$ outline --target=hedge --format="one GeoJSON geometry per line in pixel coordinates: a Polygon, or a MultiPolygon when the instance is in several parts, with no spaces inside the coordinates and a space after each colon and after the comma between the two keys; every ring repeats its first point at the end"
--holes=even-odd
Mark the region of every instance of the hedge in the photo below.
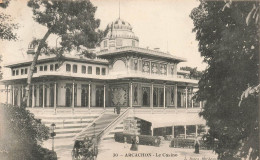
{"type": "MultiPolygon", "coordinates": [[[[171,140],[170,147],[179,148],[194,148],[194,141],[196,140],[192,139],[181,139],[175,138],[171,140]]],[[[208,145],[202,140],[199,141],[200,145],[200,149],[203,149],[208,150],[213,148],[208,145]]],[[[217,145],[217,143],[214,144],[217,145]]]]}
{"type": "MultiPolygon", "coordinates": [[[[145,135],[138,135],[139,139],[139,143],[140,145],[144,145],[159,146],[161,141],[160,137],[145,135]],[[156,142],[157,140],[157,144],[156,142]]],[[[134,136],[134,139],[136,135],[132,134],[130,134],[118,132],[119,133],[115,133],[114,137],[116,142],[124,143],[124,137],[128,138],[127,139],[127,143],[132,143],[131,140],[134,136]]]]}

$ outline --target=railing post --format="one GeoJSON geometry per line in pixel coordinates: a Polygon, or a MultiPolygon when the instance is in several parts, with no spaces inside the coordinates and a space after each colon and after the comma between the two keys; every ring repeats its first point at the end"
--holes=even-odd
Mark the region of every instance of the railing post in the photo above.
{"type": "Polygon", "coordinates": [[[198,134],[198,125],[196,125],[196,134],[195,134],[197,138],[198,134]]]}
{"type": "Polygon", "coordinates": [[[164,91],[164,100],[163,104],[165,106],[163,106],[165,110],[166,104],[166,99],[165,101],[166,96],[165,93],[166,95],[165,88],[165,83],[164,85],[164,89],[163,87],[164,91]]]}
{"type": "Polygon", "coordinates": [[[186,130],[187,132],[187,126],[185,124],[184,129],[184,136],[185,140],[187,136],[186,133],[187,135],[186,130]]]}
{"type": "Polygon", "coordinates": [[[74,113],[74,109],[75,105],[74,107],[75,103],[74,105],[75,99],[74,100],[75,96],[74,93],[75,95],[75,89],[74,91],[75,87],[74,85],[75,85],[73,81],[72,92],[72,113],[74,113]]]}

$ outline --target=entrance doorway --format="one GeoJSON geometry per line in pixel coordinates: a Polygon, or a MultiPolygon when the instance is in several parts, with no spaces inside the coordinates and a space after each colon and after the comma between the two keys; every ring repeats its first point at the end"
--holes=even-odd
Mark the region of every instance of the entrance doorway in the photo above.
{"type": "Polygon", "coordinates": [[[88,91],[88,85],[84,84],[82,84],[81,97],[81,106],[83,107],[87,107],[88,105],[88,97],[89,99],[88,94],[89,96],[88,91]]]}
{"type": "Polygon", "coordinates": [[[145,107],[149,107],[150,105],[150,87],[143,87],[142,90],[143,106],[145,107]]]}
{"type": "Polygon", "coordinates": [[[71,107],[72,101],[72,84],[66,84],[66,88],[65,99],[66,99],[65,104],[66,107],[71,107]]]}
{"type": "Polygon", "coordinates": [[[104,91],[103,87],[97,87],[96,90],[96,107],[103,107],[104,99],[104,91]]]}

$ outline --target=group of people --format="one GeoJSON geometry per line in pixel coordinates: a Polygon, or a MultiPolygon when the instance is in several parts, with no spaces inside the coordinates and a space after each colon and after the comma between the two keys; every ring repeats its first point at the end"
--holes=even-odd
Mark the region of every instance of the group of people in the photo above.
{"type": "Polygon", "coordinates": [[[95,160],[97,156],[98,152],[97,142],[96,137],[85,137],[83,141],[77,140],[75,141],[72,153],[73,159],[78,160],[95,160]]]}

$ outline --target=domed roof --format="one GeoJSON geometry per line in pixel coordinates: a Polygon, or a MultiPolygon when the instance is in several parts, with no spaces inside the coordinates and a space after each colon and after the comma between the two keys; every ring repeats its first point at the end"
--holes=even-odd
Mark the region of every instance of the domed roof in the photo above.
{"type": "Polygon", "coordinates": [[[111,29],[111,28],[114,29],[123,29],[132,30],[132,25],[131,27],[130,23],[127,22],[119,18],[118,19],[114,21],[109,24],[108,23],[108,28],[111,29]]]}

